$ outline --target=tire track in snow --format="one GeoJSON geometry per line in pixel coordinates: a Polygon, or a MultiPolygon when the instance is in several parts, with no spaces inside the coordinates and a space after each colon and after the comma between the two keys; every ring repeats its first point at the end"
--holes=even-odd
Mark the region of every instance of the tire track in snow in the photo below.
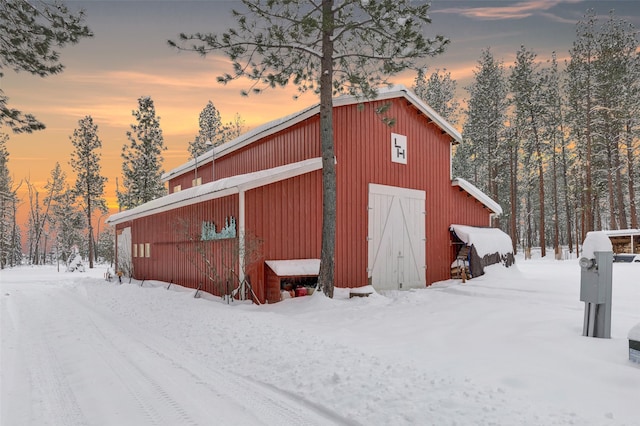
{"type": "Polygon", "coordinates": [[[113,337],[107,335],[104,330],[104,326],[98,326],[93,318],[89,316],[90,321],[97,337],[96,344],[102,349],[99,353],[104,362],[110,367],[112,372],[117,376],[128,392],[134,399],[145,414],[145,418],[150,422],[146,424],[161,425],[171,424],[190,425],[197,425],[161,385],[139,366],[130,360],[126,352],[114,343],[113,337]],[[168,406],[175,412],[176,416],[160,413],[156,406],[156,402],[151,403],[148,399],[149,394],[158,395],[164,407],[168,406]],[[144,390],[151,391],[143,394],[144,390]],[[130,383],[134,382],[135,386],[130,383]]]}
{"type": "Polygon", "coordinates": [[[48,303],[44,303],[36,297],[31,297],[30,291],[15,289],[12,293],[13,299],[6,307],[16,339],[16,343],[20,348],[19,353],[23,356],[19,364],[28,370],[29,383],[37,408],[32,408],[29,419],[32,424],[46,425],[50,424],[55,425],[62,424],[71,426],[88,424],[87,420],[79,406],[74,394],[61,367],[60,359],[56,350],[56,342],[51,341],[58,335],[58,330],[49,318],[55,314],[48,303]],[[28,333],[36,327],[42,329],[39,339],[34,339],[22,333],[28,333]],[[30,307],[28,313],[22,314],[20,303],[33,303],[39,305],[35,308],[30,307]],[[19,303],[14,303],[15,298],[19,303]],[[29,299],[24,301],[20,299],[29,299]]]}
{"type": "MultiPolygon", "coordinates": [[[[172,417],[165,412],[159,413],[141,391],[129,387],[129,391],[149,415],[153,424],[211,424],[211,416],[202,422],[196,414],[192,419],[184,405],[190,405],[193,410],[198,402],[209,404],[217,399],[223,401],[219,405],[227,412],[237,412],[243,419],[251,418],[251,424],[277,425],[318,425],[345,424],[344,419],[329,410],[305,404],[299,399],[222,369],[213,369],[194,360],[191,355],[166,339],[139,329],[136,325],[89,305],[88,301],[76,292],[66,291],[68,296],[90,321],[97,343],[103,350],[103,358],[119,376],[120,381],[131,382],[134,377],[137,385],[141,382],[145,384],[143,388],[159,397],[163,407],[173,407],[176,418],[169,422],[161,416],[172,417]],[[178,403],[170,385],[171,377],[178,382],[178,389],[188,382],[191,400],[183,396],[178,403]],[[155,364],[156,368],[150,367],[149,363],[155,364]],[[172,374],[162,374],[168,370],[172,374]]],[[[217,423],[224,424],[219,411],[215,411],[217,423]]],[[[233,415],[227,414],[228,421],[236,423],[233,415]]]]}

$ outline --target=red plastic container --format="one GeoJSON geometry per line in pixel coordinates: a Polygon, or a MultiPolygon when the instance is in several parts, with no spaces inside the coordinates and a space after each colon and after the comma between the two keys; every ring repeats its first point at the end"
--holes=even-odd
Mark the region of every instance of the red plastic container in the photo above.
{"type": "Polygon", "coordinates": [[[295,295],[296,297],[305,296],[307,295],[307,291],[306,287],[297,287],[295,291],[295,295]]]}

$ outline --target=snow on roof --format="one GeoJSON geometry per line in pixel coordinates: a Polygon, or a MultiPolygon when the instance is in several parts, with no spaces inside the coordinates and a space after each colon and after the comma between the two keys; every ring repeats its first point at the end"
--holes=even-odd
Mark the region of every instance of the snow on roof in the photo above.
{"type": "Polygon", "coordinates": [[[469,182],[461,178],[454,178],[452,181],[452,186],[458,186],[467,192],[488,208],[498,215],[503,213],[501,206],[487,195],[475,186],[469,182]]]}
{"type": "Polygon", "coordinates": [[[511,253],[513,250],[512,241],[509,235],[497,228],[484,228],[453,224],[449,227],[465,244],[474,246],[479,256],[483,257],[488,254],[500,253],[501,254],[511,253]]]}
{"type": "Polygon", "coordinates": [[[640,234],[640,229],[621,229],[619,230],[607,230],[603,231],[604,233],[610,237],[615,236],[639,236],[640,234]]]}
{"type": "Polygon", "coordinates": [[[632,328],[629,332],[628,337],[629,340],[640,341],[640,323],[637,324],[637,325],[632,328]]]}
{"type": "MultiPolygon", "coordinates": [[[[202,154],[197,159],[193,159],[163,174],[161,178],[163,182],[195,168],[196,164],[202,165],[237,150],[258,140],[294,125],[319,113],[319,103],[297,112],[264,124],[228,142],[213,148],[213,153],[209,151],[202,154]]],[[[457,143],[462,142],[462,136],[457,130],[416,95],[402,85],[380,88],[376,100],[390,99],[404,97],[409,101],[439,127],[443,130],[457,143]]],[[[333,99],[333,107],[369,102],[354,96],[344,95],[333,99]]]]}
{"type": "Polygon", "coordinates": [[[605,231],[591,231],[587,233],[587,234],[583,244],[581,257],[585,257],[591,259],[595,258],[595,252],[612,252],[613,250],[612,243],[605,231]]]}
{"type": "Polygon", "coordinates": [[[273,272],[280,277],[293,276],[315,276],[319,274],[320,263],[320,259],[293,259],[291,260],[268,260],[264,262],[273,270],[273,272]]]}
{"type": "Polygon", "coordinates": [[[245,174],[233,176],[190,188],[161,197],[134,208],[110,216],[106,222],[110,224],[116,224],[141,217],[162,212],[180,207],[226,196],[272,183],[314,171],[322,169],[322,158],[318,157],[273,168],[245,174]]]}

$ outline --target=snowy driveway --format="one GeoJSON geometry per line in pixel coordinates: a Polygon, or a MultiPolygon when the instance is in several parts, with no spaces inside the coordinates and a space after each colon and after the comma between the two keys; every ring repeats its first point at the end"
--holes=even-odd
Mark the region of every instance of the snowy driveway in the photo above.
{"type": "Polygon", "coordinates": [[[305,407],[301,402],[214,365],[203,365],[171,341],[142,329],[135,324],[89,303],[83,287],[72,283],[50,281],[12,282],[2,275],[2,425],[260,425],[288,424],[293,425],[314,425],[337,424],[326,415],[305,407]]]}

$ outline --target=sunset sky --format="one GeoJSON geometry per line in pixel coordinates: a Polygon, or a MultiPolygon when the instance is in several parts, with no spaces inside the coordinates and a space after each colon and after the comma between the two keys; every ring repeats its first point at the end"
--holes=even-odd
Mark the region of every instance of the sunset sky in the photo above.
{"type": "MultiPolygon", "coordinates": [[[[25,177],[38,186],[44,186],[57,160],[66,171],[71,185],[75,180],[68,163],[72,147],[69,139],[81,118],[90,114],[97,125],[102,144],[102,172],[107,177],[106,194],[110,206],[115,207],[116,177],[121,175],[121,148],[127,141],[126,132],[134,121],[131,111],[137,108],[137,98],[149,95],[154,101],[165,139],[164,170],[168,171],[188,160],[187,146],[198,130],[198,115],[210,99],[221,113],[223,121],[230,121],[238,112],[248,129],[304,108],[318,101],[310,94],[294,102],[295,88],[271,91],[257,96],[241,97],[240,90],[249,86],[244,80],[226,86],[216,83],[216,76],[231,70],[225,58],[211,55],[204,58],[192,53],[175,51],[167,45],[167,39],[176,39],[180,32],[221,32],[233,23],[229,13],[240,2],[211,0],[195,1],[157,1],[97,0],[65,2],[72,8],[85,8],[87,23],[96,36],[61,50],[61,58],[66,68],[62,74],[41,79],[25,73],[16,74],[7,69],[0,83],[12,107],[32,113],[47,125],[46,130],[27,135],[10,135],[8,146],[10,154],[9,169],[16,183],[25,177]]],[[[610,9],[640,29],[640,1],[525,0],[521,1],[457,1],[433,0],[430,15],[434,23],[428,27],[429,34],[443,34],[451,40],[446,53],[425,63],[431,69],[446,68],[458,82],[460,99],[466,97],[464,87],[469,84],[482,48],[491,47],[494,55],[508,66],[512,64],[517,50],[522,44],[533,50],[545,61],[555,50],[562,65],[574,40],[576,23],[590,7],[605,19],[610,9]]],[[[396,78],[394,82],[411,86],[416,75],[407,73],[396,78]]]]}

